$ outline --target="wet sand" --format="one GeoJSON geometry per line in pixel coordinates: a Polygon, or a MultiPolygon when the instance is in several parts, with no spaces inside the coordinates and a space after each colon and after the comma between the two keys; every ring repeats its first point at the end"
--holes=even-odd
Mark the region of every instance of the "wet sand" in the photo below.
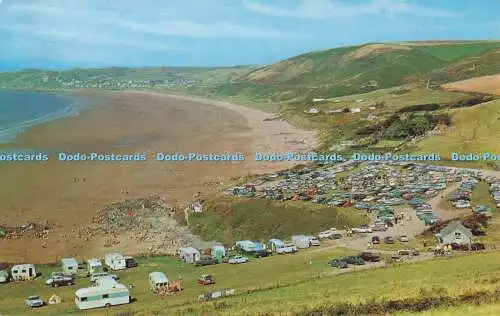
{"type": "Polygon", "coordinates": [[[139,197],[157,193],[165,198],[170,205],[191,200],[196,192],[208,193],[220,190],[229,184],[231,177],[275,171],[289,167],[291,163],[269,163],[255,162],[253,152],[258,151],[286,152],[291,150],[306,151],[314,146],[314,136],[310,133],[298,130],[283,122],[275,121],[263,122],[270,115],[256,110],[224,103],[192,99],[145,92],[121,91],[81,91],[80,95],[94,102],[96,106],[77,117],[65,119],[34,127],[19,138],[16,147],[59,152],[148,153],[148,162],[60,162],[54,154],[48,162],[0,164],[1,179],[0,204],[2,211],[0,225],[17,226],[32,222],[54,225],[46,240],[0,239],[3,261],[16,262],[26,261],[39,262],[50,262],[67,255],[89,256],[99,247],[91,240],[70,238],[79,227],[90,222],[96,211],[105,205],[129,197],[139,197]],[[155,160],[155,152],[245,153],[247,159],[243,162],[193,162],[185,163],[161,162],[155,160]]]}

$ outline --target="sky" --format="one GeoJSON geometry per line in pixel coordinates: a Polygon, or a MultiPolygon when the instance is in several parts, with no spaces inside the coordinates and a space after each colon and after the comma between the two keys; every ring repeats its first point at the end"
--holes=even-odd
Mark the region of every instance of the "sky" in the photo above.
{"type": "Polygon", "coordinates": [[[0,0],[0,69],[97,67],[118,66],[140,67],[145,66],[227,66],[271,63],[310,51],[371,42],[387,42],[416,40],[489,39],[500,39],[500,0],[259,0],[0,0]]]}

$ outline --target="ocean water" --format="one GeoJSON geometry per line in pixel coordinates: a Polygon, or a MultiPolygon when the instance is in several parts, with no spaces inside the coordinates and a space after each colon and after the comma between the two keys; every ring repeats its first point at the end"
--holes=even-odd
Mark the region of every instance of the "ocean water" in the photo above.
{"type": "Polygon", "coordinates": [[[80,111],[90,106],[90,102],[86,100],[61,94],[49,92],[40,92],[24,90],[4,90],[0,89],[0,143],[12,143],[18,135],[24,132],[28,128],[40,124],[63,118],[76,116],[79,115],[80,111]]]}

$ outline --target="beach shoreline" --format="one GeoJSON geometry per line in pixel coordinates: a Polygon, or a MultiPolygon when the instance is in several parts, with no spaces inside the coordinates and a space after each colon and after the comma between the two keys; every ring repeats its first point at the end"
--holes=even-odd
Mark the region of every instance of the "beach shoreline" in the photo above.
{"type": "MultiPolygon", "coordinates": [[[[79,257],[99,254],[110,249],[102,247],[102,236],[83,236],[77,233],[81,227],[91,222],[97,211],[109,203],[159,193],[171,206],[189,202],[196,193],[211,194],[224,189],[233,183],[235,178],[258,174],[270,173],[291,167],[297,163],[289,161],[279,162],[258,162],[251,157],[255,151],[270,152],[308,151],[313,150],[315,142],[313,133],[299,130],[283,121],[265,121],[269,113],[224,102],[145,91],[73,91],[77,95],[96,104],[75,117],[65,118],[29,128],[18,140],[15,146],[40,150],[86,152],[147,153],[149,158],[147,162],[123,163],[76,162],[71,163],[52,160],[42,163],[24,163],[0,165],[0,170],[3,176],[0,180],[4,189],[0,194],[0,207],[6,211],[0,225],[16,227],[29,223],[50,225],[50,232],[43,241],[28,238],[0,239],[0,246],[3,250],[3,260],[11,262],[31,261],[36,262],[53,262],[55,258],[71,255],[79,257]],[[245,161],[228,163],[218,162],[169,163],[154,161],[154,152],[190,152],[211,153],[242,152],[248,157],[245,161]],[[128,144],[120,147],[117,143],[128,144]]],[[[132,254],[141,252],[145,249],[138,243],[117,246],[122,252],[132,254]]]]}

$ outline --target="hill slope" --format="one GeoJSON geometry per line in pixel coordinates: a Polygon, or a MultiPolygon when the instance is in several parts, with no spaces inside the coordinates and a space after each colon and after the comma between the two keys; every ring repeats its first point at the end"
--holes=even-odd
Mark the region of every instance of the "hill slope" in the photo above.
{"type": "Polygon", "coordinates": [[[497,73],[500,68],[500,42],[450,42],[436,44],[424,43],[370,44],[338,48],[301,55],[270,65],[256,69],[239,77],[228,83],[220,85],[213,89],[213,93],[231,96],[243,94],[255,99],[263,98],[273,101],[284,101],[296,99],[329,98],[372,91],[377,89],[393,87],[408,83],[424,84],[429,78],[434,83],[443,83],[477,76],[497,73]]]}
{"type": "Polygon", "coordinates": [[[475,92],[491,94],[500,95],[500,74],[495,75],[478,77],[460,81],[450,83],[442,86],[443,89],[451,91],[456,91],[475,92]]]}

